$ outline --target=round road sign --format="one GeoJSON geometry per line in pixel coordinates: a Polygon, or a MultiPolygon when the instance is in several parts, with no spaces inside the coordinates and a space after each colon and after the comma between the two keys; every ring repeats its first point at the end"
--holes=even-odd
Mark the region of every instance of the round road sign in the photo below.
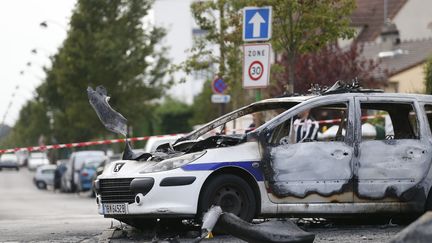
{"type": "Polygon", "coordinates": [[[227,85],[223,80],[222,78],[216,78],[212,83],[212,88],[213,92],[219,94],[223,94],[225,90],[226,90],[228,86],[227,85]]]}
{"type": "Polygon", "coordinates": [[[264,72],[264,68],[263,64],[259,61],[253,61],[250,65],[248,70],[248,74],[250,78],[251,79],[255,81],[260,79],[262,76],[264,72]]]}

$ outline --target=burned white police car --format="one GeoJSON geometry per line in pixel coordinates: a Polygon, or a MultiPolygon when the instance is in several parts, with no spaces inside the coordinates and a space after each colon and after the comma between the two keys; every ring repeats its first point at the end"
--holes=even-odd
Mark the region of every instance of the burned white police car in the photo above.
{"type": "MultiPolygon", "coordinates": [[[[319,94],[268,99],[254,103],[225,115],[186,135],[172,144],[161,145],[155,153],[133,154],[127,147],[122,160],[113,163],[96,181],[98,209],[100,214],[134,225],[138,225],[159,218],[198,218],[213,205],[220,205],[224,211],[234,213],[246,221],[258,217],[274,217],[304,215],[330,216],[352,214],[385,214],[420,213],[432,207],[432,198],[430,191],[432,183],[432,137],[431,133],[432,111],[432,96],[412,94],[389,94],[361,89],[355,84],[336,83],[333,87],[319,94]],[[234,123],[248,116],[253,117],[251,126],[242,133],[234,123]]],[[[112,110],[108,120],[98,115],[107,127],[114,131],[125,131],[125,119],[112,110]]],[[[90,101],[98,112],[98,100],[105,100],[106,91],[88,89],[90,101]]]]}

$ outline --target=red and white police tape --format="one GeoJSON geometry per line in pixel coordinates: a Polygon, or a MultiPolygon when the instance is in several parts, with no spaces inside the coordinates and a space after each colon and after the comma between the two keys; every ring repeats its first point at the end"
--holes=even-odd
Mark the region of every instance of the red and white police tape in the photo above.
{"type": "MultiPolygon", "coordinates": [[[[332,119],[328,120],[322,120],[316,121],[320,124],[330,124],[337,123],[341,122],[341,119],[332,119]]],[[[378,118],[385,118],[385,116],[383,115],[372,115],[368,116],[362,116],[361,119],[362,121],[378,118]]]]}
{"type": "MultiPolygon", "coordinates": [[[[112,139],[110,140],[91,141],[85,142],[71,143],[63,144],[59,144],[40,146],[24,147],[18,148],[4,149],[0,149],[0,154],[17,152],[20,151],[30,151],[28,152],[37,151],[43,151],[53,149],[69,148],[80,147],[109,144],[122,143],[126,141],[126,139],[112,139]]],[[[156,137],[161,138],[174,136],[185,135],[181,133],[180,134],[158,135],[154,136],[136,137],[132,138],[128,138],[128,140],[133,141],[142,141],[147,140],[152,137],[156,137]]],[[[341,119],[334,119],[330,120],[321,120],[317,122],[320,124],[330,124],[337,123],[341,121],[341,119]]],[[[373,115],[371,116],[362,116],[361,119],[366,120],[377,118],[384,118],[384,115],[373,115]]],[[[247,129],[234,129],[237,131],[243,131],[247,129]]],[[[230,130],[229,132],[233,132],[235,130],[230,130]]]]}
{"type": "MultiPolygon", "coordinates": [[[[82,147],[96,145],[113,144],[118,143],[122,143],[126,141],[126,139],[113,139],[109,140],[91,141],[85,142],[71,143],[63,144],[59,144],[40,146],[23,147],[19,148],[5,149],[0,149],[0,154],[17,152],[20,151],[30,151],[28,152],[37,151],[43,151],[52,149],[71,148],[78,147],[82,147]]],[[[129,141],[142,141],[147,140],[152,137],[156,137],[161,138],[182,135],[184,134],[170,134],[168,135],[160,135],[152,136],[140,137],[128,138],[129,141]]]]}

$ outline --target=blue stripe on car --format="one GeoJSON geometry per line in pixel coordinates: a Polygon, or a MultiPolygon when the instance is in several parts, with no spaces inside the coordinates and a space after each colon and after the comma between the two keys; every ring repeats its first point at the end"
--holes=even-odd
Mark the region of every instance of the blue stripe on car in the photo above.
{"type": "Polygon", "coordinates": [[[216,170],[223,167],[228,167],[233,166],[240,167],[246,170],[254,176],[257,181],[263,181],[264,179],[263,175],[260,169],[252,166],[253,163],[258,163],[257,161],[253,161],[251,162],[216,162],[212,163],[194,164],[188,164],[181,167],[183,170],[188,171],[210,170],[216,170]]]}

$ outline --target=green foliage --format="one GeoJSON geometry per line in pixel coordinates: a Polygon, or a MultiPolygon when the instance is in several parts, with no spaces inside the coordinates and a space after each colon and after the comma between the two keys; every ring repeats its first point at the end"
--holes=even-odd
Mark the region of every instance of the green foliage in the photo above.
{"type": "Polygon", "coordinates": [[[287,87],[288,91],[294,92],[295,75],[294,72],[298,55],[319,50],[321,48],[332,42],[336,42],[338,38],[349,38],[353,36],[354,31],[350,26],[350,20],[349,16],[355,7],[355,0],[349,0],[291,1],[266,0],[257,0],[256,3],[262,6],[268,5],[273,7],[273,25],[272,46],[276,52],[283,52],[287,57],[289,65],[287,65],[288,79],[287,87]]]}
{"type": "Polygon", "coordinates": [[[350,15],[355,7],[355,0],[334,0],[290,1],[268,0],[258,0],[256,5],[267,6],[272,6],[273,10],[273,29],[272,42],[273,48],[277,51],[284,51],[293,55],[315,51],[326,45],[330,42],[335,41],[339,38],[351,38],[355,31],[349,27],[350,23],[350,15]]]}
{"type": "Polygon", "coordinates": [[[429,58],[429,60],[427,62],[424,70],[425,74],[426,94],[432,94],[432,58],[429,58]]]}
{"type": "Polygon", "coordinates": [[[161,97],[166,87],[162,81],[167,69],[168,61],[163,55],[164,50],[158,50],[155,46],[165,33],[163,29],[143,25],[142,18],[147,14],[152,2],[147,0],[132,0],[128,1],[114,0],[110,1],[100,0],[79,0],[70,22],[70,29],[67,37],[59,51],[52,59],[52,67],[46,71],[47,75],[46,81],[38,88],[38,93],[49,111],[53,112],[54,122],[53,133],[59,142],[81,141],[100,137],[117,136],[106,132],[88,102],[86,87],[101,85],[106,86],[112,107],[122,113],[135,128],[144,123],[147,131],[137,128],[141,132],[148,134],[152,132],[151,119],[153,118],[151,100],[161,97]]]}
{"type": "MultiPolygon", "coordinates": [[[[207,33],[203,36],[195,40],[194,46],[190,51],[190,56],[183,66],[184,70],[188,73],[198,70],[212,70],[214,66],[217,66],[217,76],[222,77],[228,85],[227,93],[231,95],[232,101],[227,108],[232,109],[250,102],[249,96],[244,91],[242,87],[242,54],[241,47],[243,43],[241,35],[242,8],[245,6],[245,1],[233,0],[212,0],[210,1],[200,1],[194,2],[191,6],[192,13],[198,26],[207,33]],[[213,50],[214,46],[219,48],[218,54],[215,54],[213,50]]],[[[210,103],[210,97],[209,95],[206,103],[210,103]]],[[[205,90],[202,95],[204,95],[210,91],[205,90]]]]}
{"type": "Polygon", "coordinates": [[[227,80],[235,97],[241,97],[241,72],[242,54],[240,50],[242,43],[241,35],[242,31],[242,8],[246,6],[272,6],[273,12],[272,38],[271,40],[272,46],[276,53],[286,54],[290,65],[286,66],[289,74],[287,88],[293,91],[295,77],[292,71],[295,65],[298,55],[310,52],[316,51],[339,38],[351,38],[355,31],[349,27],[350,21],[349,16],[355,6],[355,0],[286,1],[274,0],[214,0],[195,2],[192,6],[192,11],[196,21],[200,27],[208,32],[204,39],[199,42],[193,50],[193,54],[186,64],[187,70],[206,68],[215,63],[219,64],[219,75],[227,80]],[[214,55],[208,48],[213,45],[218,45],[221,53],[219,56],[214,55]]]}
{"type": "Polygon", "coordinates": [[[191,127],[188,122],[188,121],[192,114],[191,108],[186,104],[174,99],[170,97],[167,97],[164,102],[160,106],[156,108],[156,114],[158,121],[159,128],[157,129],[159,134],[163,134],[184,133],[191,131],[191,127]]]}
{"type": "Polygon", "coordinates": [[[195,96],[193,104],[192,109],[193,114],[189,124],[194,125],[203,124],[208,122],[216,118],[220,115],[220,105],[215,104],[211,103],[211,97],[212,93],[211,86],[211,81],[208,81],[204,84],[202,92],[199,95],[195,96]]]}
{"type": "Polygon", "coordinates": [[[50,135],[50,121],[47,115],[47,111],[45,106],[37,99],[32,101],[28,101],[21,110],[19,115],[19,119],[16,123],[12,131],[1,143],[2,147],[32,146],[36,145],[38,144],[38,140],[42,134],[46,136],[50,135]]]}

